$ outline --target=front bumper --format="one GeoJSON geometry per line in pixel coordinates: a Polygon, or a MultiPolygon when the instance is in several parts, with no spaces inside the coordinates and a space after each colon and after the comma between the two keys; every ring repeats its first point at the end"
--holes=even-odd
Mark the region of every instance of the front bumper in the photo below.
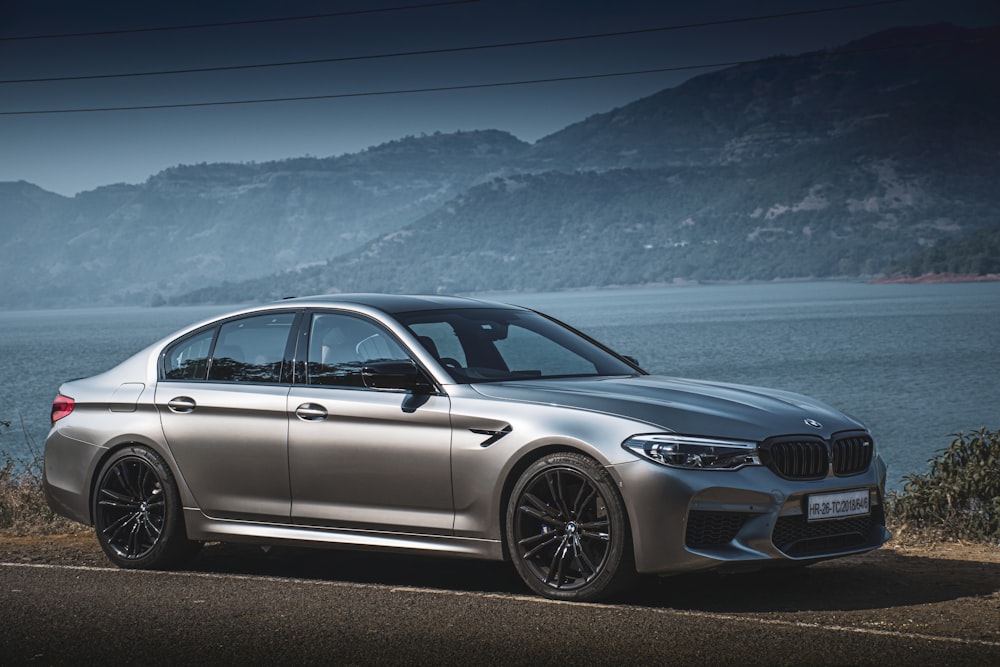
{"type": "Polygon", "coordinates": [[[644,573],[665,574],[707,569],[740,569],[780,563],[809,562],[873,550],[881,546],[890,536],[885,529],[883,495],[886,465],[876,456],[866,472],[855,475],[803,481],[783,479],[764,466],[750,466],[734,471],[686,470],[670,468],[639,460],[610,468],[620,486],[629,513],[637,571],[644,573]],[[813,494],[862,489],[869,490],[870,514],[820,521],[807,521],[804,499],[813,494]]]}

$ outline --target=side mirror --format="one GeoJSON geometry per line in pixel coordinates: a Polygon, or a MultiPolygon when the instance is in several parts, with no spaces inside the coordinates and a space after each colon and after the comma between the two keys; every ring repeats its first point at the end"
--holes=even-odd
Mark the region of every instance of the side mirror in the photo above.
{"type": "Polygon", "coordinates": [[[362,379],[366,388],[384,390],[403,390],[415,392],[426,392],[430,390],[431,384],[427,381],[422,372],[412,361],[380,361],[367,363],[362,370],[362,379]]]}
{"type": "Polygon", "coordinates": [[[627,355],[622,355],[622,359],[623,358],[631,364],[637,368],[641,367],[640,366],[638,361],[635,357],[627,355]]]}

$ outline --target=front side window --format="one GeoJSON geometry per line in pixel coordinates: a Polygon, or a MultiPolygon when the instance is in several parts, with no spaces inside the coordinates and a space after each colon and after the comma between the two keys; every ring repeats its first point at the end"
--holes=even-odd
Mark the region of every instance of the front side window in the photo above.
{"type": "Polygon", "coordinates": [[[408,361],[410,357],[389,333],[370,321],[352,316],[333,313],[318,313],[313,315],[310,327],[307,366],[308,384],[348,387],[363,387],[362,369],[368,363],[380,361],[408,361]]]}
{"type": "Polygon", "coordinates": [[[294,313],[278,313],[243,318],[226,323],[220,329],[208,375],[209,381],[223,381],[257,383],[268,383],[279,382],[289,335],[294,318],[294,313]]]}

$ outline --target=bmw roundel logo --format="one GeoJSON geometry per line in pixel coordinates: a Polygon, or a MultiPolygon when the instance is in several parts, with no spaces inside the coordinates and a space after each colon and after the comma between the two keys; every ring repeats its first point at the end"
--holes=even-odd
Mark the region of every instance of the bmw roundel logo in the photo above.
{"type": "Polygon", "coordinates": [[[813,419],[804,419],[805,424],[818,429],[822,428],[822,424],[819,422],[813,419]]]}

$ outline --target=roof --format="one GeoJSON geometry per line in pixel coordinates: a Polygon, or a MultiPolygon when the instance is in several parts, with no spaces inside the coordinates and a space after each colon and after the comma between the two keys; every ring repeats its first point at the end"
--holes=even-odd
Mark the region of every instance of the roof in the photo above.
{"type": "Polygon", "coordinates": [[[391,314],[416,311],[462,308],[506,308],[515,309],[519,307],[500,303],[465,297],[430,295],[407,295],[367,293],[363,294],[334,294],[289,298],[279,302],[288,305],[329,306],[344,304],[367,306],[391,314]]]}

